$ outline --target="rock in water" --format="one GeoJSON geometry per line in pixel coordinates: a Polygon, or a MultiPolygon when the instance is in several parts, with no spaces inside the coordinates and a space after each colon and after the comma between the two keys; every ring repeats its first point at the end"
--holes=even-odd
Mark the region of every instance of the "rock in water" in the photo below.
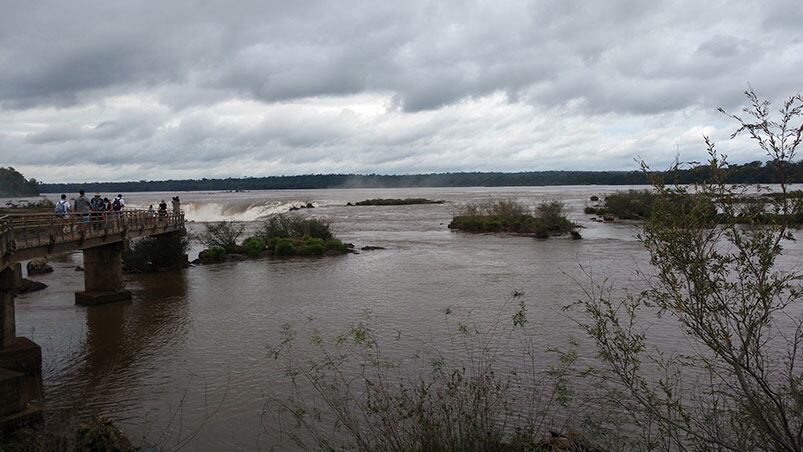
{"type": "Polygon", "coordinates": [[[35,258],[27,263],[26,267],[29,275],[50,273],[54,271],[53,267],[49,265],[46,258],[35,258]]]}
{"type": "Polygon", "coordinates": [[[22,278],[22,283],[17,289],[17,293],[22,294],[42,290],[48,287],[47,285],[38,281],[34,281],[26,278],[22,278]]]}

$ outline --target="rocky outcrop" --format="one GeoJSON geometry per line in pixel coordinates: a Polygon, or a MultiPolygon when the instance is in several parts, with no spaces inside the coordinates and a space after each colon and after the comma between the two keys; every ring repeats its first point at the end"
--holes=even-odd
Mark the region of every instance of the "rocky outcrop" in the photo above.
{"type": "Polygon", "coordinates": [[[23,294],[37,291],[42,290],[48,287],[47,285],[43,283],[38,281],[34,281],[26,278],[23,278],[20,286],[15,289],[18,294],[23,294]]]}
{"type": "Polygon", "coordinates": [[[54,271],[53,267],[49,265],[46,258],[35,258],[27,263],[26,267],[29,275],[43,274],[50,273],[54,271]]]}

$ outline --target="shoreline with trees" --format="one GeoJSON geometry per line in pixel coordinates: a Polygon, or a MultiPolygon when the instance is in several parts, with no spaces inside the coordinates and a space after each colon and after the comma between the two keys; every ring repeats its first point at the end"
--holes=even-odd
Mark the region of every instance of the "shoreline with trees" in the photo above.
{"type": "MultiPolygon", "coordinates": [[[[99,192],[199,191],[232,191],[310,189],[375,188],[450,187],[550,186],[569,185],[650,185],[649,175],[666,176],[668,172],[661,172],[627,171],[540,171],[518,172],[459,172],[397,175],[361,174],[320,174],[212,179],[160,180],[148,180],[116,182],[60,183],[38,183],[38,190],[42,193],[70,193],[82,188],[88,191],[99,192]]],[[[726,183],[770,184],[779,182],[772,162],[753,161],[747,164],[730,164],[726,183]]],[[[676,170],[671,173],[681,185],[701,182],[711,176],[710,169],[705,164],[676,170]]],[[[791,161],[786,170],[786,183],[803,183],[803,163],[791,161]]]]}

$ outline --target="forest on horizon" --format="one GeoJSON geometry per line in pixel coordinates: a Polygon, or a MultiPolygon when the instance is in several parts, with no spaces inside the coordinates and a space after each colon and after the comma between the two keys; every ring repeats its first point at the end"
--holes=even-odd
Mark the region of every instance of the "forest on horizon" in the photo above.
{"type": "MultiPolygon", "coordinates": [[[[56,183],[39,183],[34,179],[27,180],[13,168],[0,168],[0,195],[5,196],[35,195],[39,193],[72,193],[82,189],[92,192],[145,192],[149,191],[252,190],[353,188],[373,188],[507,186],[603,185],[637,185],[649,183],[643,171],[557,171],[503,172],[466,172],[395,175],[323,174],[212,179],[160,180],[146,180],[122,182],[56,183]]],[[[777,183],[772,163],[754,162],[730,165],[727,172],[727,181],[731,183],[777,183]]],[[[671,175],[658,172],[672,179],[667,182],[690,183],[706,180],[710,170],[707,166],[701,165],[675,172],[671,175]]],[[[803,183],[803,162],[795,162],[787,170],[787,183],[803,183]]]]}

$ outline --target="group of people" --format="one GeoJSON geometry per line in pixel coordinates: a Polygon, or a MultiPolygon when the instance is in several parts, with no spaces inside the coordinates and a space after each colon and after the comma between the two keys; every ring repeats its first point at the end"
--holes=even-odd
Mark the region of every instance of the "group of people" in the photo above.
{"type": "MultiPolygon", "coordinates": [[[[100,216],[104,219],[110,217],[109,213],[121,213],[125,208],[126,204],[122,194],[118,194],[112,201],[107,197],[101,197],[101,193],[97,193],[91,198],[87,197],[83,189],[79,191],[79,197],[74,199],[72,205],[65,194],[61,194],[60,199],[55,206],[55,214],[62,218],[67,218],[71,213],[79,215],[83,217],[85,222],[89,222],[89,218],[93,216],[100,216]]],[[[154,210],[154,206],[150,205],[148,211],[151,217],[162,217],[167,215],[167,204],[163,199],[158,205],[158,211],[154,210]]],[[[181,212],[180,200],[178,196],[172,198],[172,210],[175,214],[181,212]]]]}
{"type": "Polygon", "coordinates": [[[96,193],[91,199],[87,198],[84,190],[79,190],[79,197],[74,200],[74,205],[71,205],[67,198],[66,194],[61,194],[60,199],[55,206],[55,213],[62,218],[66,218],[71,212],[89,217],[90,214],[101,214],[109,212],[121,212],[125,207],[125,201],[121,193],[112,201],[107,197],[102,198],[100,194],[96,193]]]}
{"type": "MultiPolygon", "coordinates": [[[[181,212],[180,201],[179,197],[176,196],[171,199],[173,213],[177,214],[181,212]]],[[[162,199],[158,206],[158,215],[163,216],[167,214],[167,203],[162,199]]],[[[154,210],[154,206],[151,204],[148,209],[148,211],[151,216],[155,216],[157,212],[154,210]]]]}

